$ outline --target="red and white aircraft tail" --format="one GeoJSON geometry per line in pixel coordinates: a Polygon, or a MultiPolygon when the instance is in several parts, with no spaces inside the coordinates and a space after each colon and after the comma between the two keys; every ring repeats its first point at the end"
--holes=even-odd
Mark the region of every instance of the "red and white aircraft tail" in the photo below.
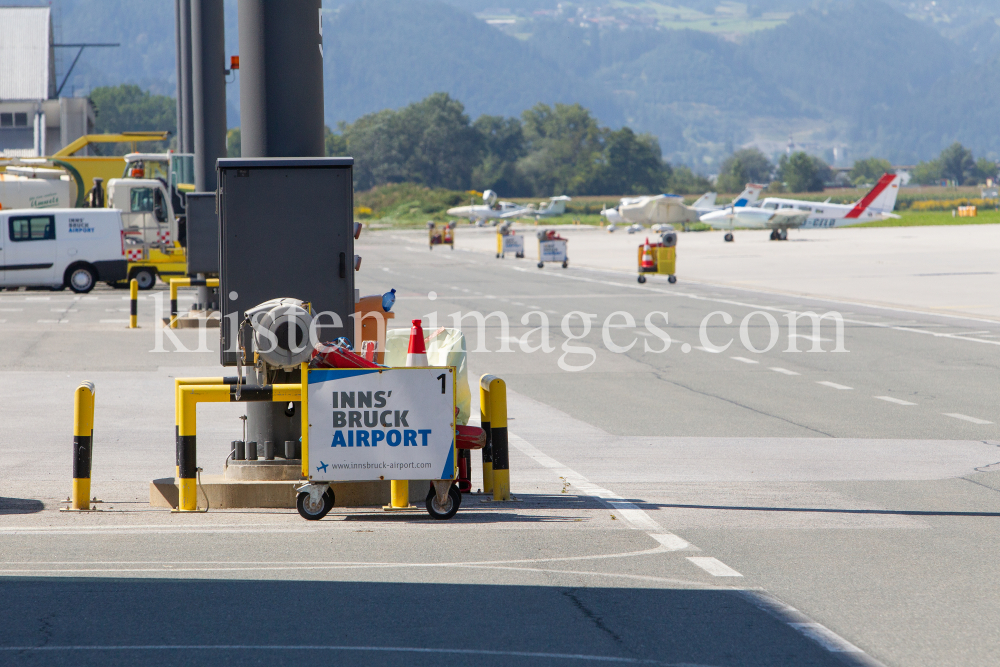
{"type": "Polygon", "coordinates": [[[844,217],[848,219],[858,219],[867,211],[878,213],[889,213],[893,211],[899,191],[901,177],[897,174],[885,173],[870,191],[860,200],[854,206],[844,217]]]}

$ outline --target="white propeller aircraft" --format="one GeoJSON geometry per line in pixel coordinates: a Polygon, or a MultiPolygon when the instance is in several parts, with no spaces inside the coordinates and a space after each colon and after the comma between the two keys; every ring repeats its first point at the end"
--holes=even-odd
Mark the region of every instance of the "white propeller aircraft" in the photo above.
{"type": "Polygon", "coordinates": [[[734,199],[732,203],[724,207],[715,205],[716,193],[712,192],[706,193],[690,206],[684,205],[681,197],[676,195],[662,195],[627,198],[622,198],[618,206],[602,210],[600,214],[608,220],[607,228],[609,232],[615,231],[617,225],[629,222],[633,223],[628,227],[629,234],[644,229],[645,224],[652,224],[655,232],[659,225],[681,224],[697,221],[700,216],[715,211],[737,207],[744,207],[755,203],[765,187],[757,184],[747,184],[743,192],[734,199]]]}
{"type": "Polygon", "coordinates": [[[524,208],[504,213],[499,217],[504,219],[528,217],[533,217],[536,219],[565,215],[567,202],[572,200],[570,196],[561,195],[563,196],[550,197],[548,202],[536,209],[534,204],[529,204],[524,208]]]}
{"type": "Polygon", "coordinates": [[[733,241],[733,230],[736,226],[761,229],[771,228],[771,240],[787,240],[787,230],[793,228],[822,228],[846,226],[900,217],[892,213],[898,194],[901,179],[899,175],[886,173],[864,197],[854,204],[845,205],[769,197],[764,199],[759,207],[729,207],[702,215],[701,220],[714,228],[730,230],[724,236],[726,242],[733,241]]]}
{"type": "Polygon", "coordinates": [[[482,195],[484,204],[455,207],[447,210],[447,215],[466,218],[480,226],[484,225],[486,220],[512,217],[514,214],[527,211],[527,208],[512,202],[499,201],[496,192],[487,189],[482,195]]]}

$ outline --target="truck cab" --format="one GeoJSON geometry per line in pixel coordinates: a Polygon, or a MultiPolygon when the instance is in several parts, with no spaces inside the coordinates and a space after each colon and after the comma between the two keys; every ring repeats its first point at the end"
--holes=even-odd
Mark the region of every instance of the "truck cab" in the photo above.
{"type": "Polygon", "coordinates": [[[184,205],[185,192],[192,188],[185,183],[191,156],[171,154],[134,154],[125,155],[125,171],[122,178],[110,180],[107,186],[107,207],[121,209],[125,240],[125,252],[129,262],[128,279],[135,278],[143,290],[152,288],[158,275],[168,280],[170,276],[183,276],[186,272],[185,236],[183,213],[177,210],[184,205]]]}

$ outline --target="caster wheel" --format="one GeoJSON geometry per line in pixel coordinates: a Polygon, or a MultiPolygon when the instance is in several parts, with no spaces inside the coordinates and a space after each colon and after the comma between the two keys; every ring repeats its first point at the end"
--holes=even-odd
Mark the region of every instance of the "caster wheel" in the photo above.
{"type": "Polygon", "coordinates": [[[429,514],[432,518],[439,520],[447,520],[453,517],[459,509],[461,502],[461,494],[456,486],[452,485],[449,489],[448,499],[445,506],[438,505],[433,485],[432,485],[428,493],[426,500],[426,507],[429,514]]]}
{"type": "Polygon", "coordinates": [[[564,269],[566,269],[568,266],[568,260],[564,261],[563,260],[562,267],[564,269]]]}
{"type": "Polygon", "coordinates": [[[497,253],[496,256],[496,258],[500,258],[503,256],[499,253],[497,253]]]}
{"type": "Polygon", "coordinates": [[[638,278],[638,283],[643,284],[646,282],[646,277],[643,275],[639,275],[638,278]]]}
{"type": "Polygon", "coordinates": [[[777,230],[773,230],[770,235],[770,240],[774,241],[779,239],[777,230]]]}
{"type": "Polygon", "coordinates": [[[433,245],[430,245],[429,248],[430,251],[433,251],[433,245]]]}
{"type": "Polygon", "coordinates": [[[335,498],[334,493],[331,489],[327,489],[319,502],[313,502],[310,493],[298,493],[296,503],[299,514],[304,518],[308,520],[320,520],[333,509],[335,498]]]}
{"type": "Polygon", "coordinates": [[[782,230],[778,235],[778,239],[782,241],[786,241],[787,239],[787,230],[782,230]]]}
{"type": "Polygon", "coordinates": [[[676,283],[677,281],[676,276],[674,275],[670,275],[668,278],[668,282],[672,284],[676,283]]]}
{"type": "Polygon", "coordinates": [[[724,241],[727,242],[732,242],[734,241],[734,237],[732,233],[726,233],[724,237],[724,241]]]}
{"type": "Polygon", "coordinates": [[[544,264],[543,262],[539,262],[537,265],[538,268],[541,269],[543,268],[544,264]]]}

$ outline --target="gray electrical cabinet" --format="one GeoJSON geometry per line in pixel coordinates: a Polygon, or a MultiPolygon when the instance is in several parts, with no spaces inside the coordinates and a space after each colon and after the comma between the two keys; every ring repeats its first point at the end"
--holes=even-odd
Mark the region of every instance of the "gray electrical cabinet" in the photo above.
{"type": "Polygon", "coordinates": [[[220,265],[221,359],[223,366],[236,365],[239,346],[237,339],[245,311],[269,299],[288,297],[310,302],[314,314],[335,313],[342,326],[334,326],[335,318],[325,314],[317,325],[319,341],[331,341],[341,336],[353,337],[354,283],[353,192],[353,158],[229,158],[217,160],[220,265]]]}
{"type": "Polygon", "coordinates": [[[213,277],[219,273],[219,227],[215,191],[204,193],[189,193],[186,197],[186,244],[187,270],[188,275],[206,274],[213,277]]]}

